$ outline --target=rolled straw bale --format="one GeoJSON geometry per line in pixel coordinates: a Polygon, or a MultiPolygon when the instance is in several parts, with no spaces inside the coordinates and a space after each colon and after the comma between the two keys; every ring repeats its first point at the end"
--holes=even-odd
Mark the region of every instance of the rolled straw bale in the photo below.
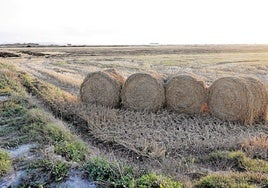
{"type": "Polygon", "coordinates": [[[85,103],[93,103],[100,104],[106,106],[115,107],[120,105],[120,94],[122,86],[125,81],[124,77],[123,77],[114,69],[108,69],[108,70],[93,72],[88,74],[81,85],[80,89],[80,93],[81,101],[85,103]]]}
{"type": "Polygon", "coordinates": [[[165,101],[165,92],[163,84],[164,84],[164,80],[162,75],[155,73],[136,73],[127,78],[127,79],[122,89],[121,96],[124,107],[136,110],[143,110],[156,111],[160,109],[164,105],[165,101]]]}
{"type": "Polygon", "coordinates": [[[264,117],[267,106],[267,94],[265,86],[261,82],[256,79],[252,78],[223,77],[217,80],[211,85],[209,89],[208,102],[209,108],[212,114],[221,119],[232,121],[239,121],[245,124],[251,124],[255,121],[259,119],[260,116],[264,117]]]}
{"type": "Polygon", "coordinates": [[[248,121],[250,122],[262,120],[267,121],[268,109],[268,95],[266,85],[259,80],[255,78],[249,77],[244,77],[245,80],[249,87],[252,94],[254,98],[254,100],[250,101],[252,103],[249,105],[253,108],[249,108],[253,111],[249,114],[257,114],[253,116],[248,116],[249,120],[248,121]]]}
{"type": "Polygon", "coordinates": [[[191,114],[200,113],[202,108],[207,102],[207,90],[203,81],[196,77],[198,76],[188,74],[190,75],[175,75],[169,78],[167,82],[165,87],[166,95],[166,101],[167,107],[181,113],[186,113],[191,114]]]}

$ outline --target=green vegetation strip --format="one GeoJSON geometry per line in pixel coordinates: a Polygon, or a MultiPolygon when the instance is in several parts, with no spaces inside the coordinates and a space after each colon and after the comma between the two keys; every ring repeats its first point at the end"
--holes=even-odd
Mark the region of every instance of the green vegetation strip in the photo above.
{"type": "Polygon", "coordinates": [[[244,152],[238,151],[229,152],[227,151],[219,151],[211,153],[208,156],[201,159],[200,162],[210,163],[211,164],[222,163],[222,164],[225,168],[229,168],[235,171],[245,172],[245,171],[249,172],[253,172],[268,173],[268,161],[263,160],[259,159],[252,159],[246,156],[244,152]]]}
{"type": "Polygon", "coordinates": [[[267,187],[268,185],[268,177],[266,173],[266,175],[261,173],[231,173],[225,174],[221,173],[223,174],[214,174],[201,178],[195,185],[196,188],[246,188],[263,187],[267,187]]]}
{"type": "MultiPolygon", "coordinates": [[[[58,122],[46,112],[33,104],[22,86],[21,87],[19,79],[14,71],[12,72],[8,66],[3,67],[4,65],[0,64],[1,71],[0,78],[0,95],[6,97],[6,101],[2,102],[0,108],[0,135],[2,139],[0,146],[7,149],[17,147],[23,144],[32,143],[37,143],[38,146],[42,153],[44,149],[50,146],[54,146],[54,153],[62,156],[65,160],[54,159],[44,154],[32,161],[25,167],[27,170],[27,177],[23,179],[20,186],[24,187],[39,186],[48,186],[49,188],[50,183],[62,181],[66,176],[70,166],[66,161],[71,161],[80,163],[84,163],[89,153],[84,143],[79,138],[74,135],[63,125],[58,122]]],[[[2,176],[10,170],[12,165],[12,161],[7,153],[1,150],[0,151],[0,175],[2,176]]],[[[20,160],[14,160],[14,166],[15,164],[20,162],[20,160]]]]}
{"type": "Polygon", "coordinates": [[[257,159],[252,159],[246,156],[243,152],[239,151],[235,151],[231,152],[227,151],[218,151],[210,154],[206,157],[201,158],[199,162],[204,163],[208,163],[212,165],[217,164],[223,166],[228,169],[229,168],[234,172],[223,171],[220,173],[215,173],[202,178],[197,182],[196,181],[195,187],[200,188],[204,188],[208,187],[215,188],[223,188],[228,187],[232,188],[257,187],[268,187],[268,161],[257,159]]]}
{"type": "Polygon", "coordinates": [[[64,162],[60,161],[56,161],[49,159],[41,159],[29,165],[28,169],[27,170],[27,178],[24,178],[20,186],[21,187],[51,187],[53,184],[61,182],[65,178],[67,177],[68,170],[70,169],[70,165],[64,162]]]}
{"type": "Polygon", "coordinates": [[[181,183],[174,181],[173,181],[169,178],[161,175],[157,175],[153,173],[145,174],[140,177],[136,178],[135,177],[132,168],[127,166],[120,166],[120,164],[110,163],[109,163],[105,160],[96,158],[86,163],[85,168],[87,170],[89,178],[92,179],[105,187],[107,186],[112,187],[128,187],[133,188],[137,187],[142,188],[152,187],[152,188],[156,187],[157,188],[178,188],[182,187],[181,183]]]}
{"type": "Polygon", "coordinates": [[[36,142],[42,145],[54,145],[56,154],[62,155],[68,160],[76,161],[77,162],[83,160],[86,152],[86,148],[84,144],[80,141],[65,128],[64,125],[61,126],[54,122],[53,118],[50,119],[48,114],[44,111],[38,108],[29,102],[25,92],[22,87],[18,85],[19,82],[15,80],[17,78],[6,78],[0,77],[1,85],[0,93],[10,89],[9,95],[10,95],[9,99],[1,110],[0,113],[1,117],[1,124],[6,126],[1,130],[0,135],[12,134],[16,134],[16,139],[9,140],[0,144],[7,148],[14,147],[22,144],[36,142]],[[15,92],[12,88],[16,88],[15,92]]]}

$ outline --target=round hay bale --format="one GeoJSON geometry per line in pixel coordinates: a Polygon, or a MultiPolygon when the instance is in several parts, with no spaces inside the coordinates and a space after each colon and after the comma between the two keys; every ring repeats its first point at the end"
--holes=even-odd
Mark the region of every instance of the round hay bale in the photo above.
{"type": "Polygon", "coordinates": [[[166,95],[166,101],[167,107],[180,113],[194,114],[202,112],[201,111],[203,106],[206,105],[207,101],[207,90],[203,81],[199,79],[194,75],[177,75],[170,77],[167,82],[165,87],[166,95]]]}
{"type": "Polygon", "coordinates": [[[224,120],[235,121],[239,121],[245,124],[251,124],[259,118],[259,117],[264,115],[267,104],[267,93],[264,85],[259,81],[253,78],[224,77],[217,80],[209,87],[208,103],[211,113],[217,117],[224,120]]]}
{"type": "Polygon", "coordinates": [[[268,107],[268,96],[267,89],[264,83],[263,83],[259,80],[255,78],[249,77],[244,77],[245,80],[250,90],[254,100],[251,100],[249,106],[251,106],[250,110],[253,112],[249,113],[248,119],[247,121],[249,122],[260,121],[262,120],[267,121],[268,107]],[[250,114],[254,114],[253,116],[250,114]]]}
{"type": "Polygon", "coordinates": [[[163,107],[163,106],[165,102],[165,92],[163,84],[164,84],[164,80],[162,76],[156,73],[136,73],[127,78],[127,79],[122,89],[121,96],[124,107],[136,110],[143,110],[156,111],[163,107]]]}
{"type": "Polygon", "coordinates": [[[87,103],[93,103],[103,105],[105,106],[116,107],[120,105],[120,94],[122,86],[125,80],[115,69],[108,69],[108,70],[93,72],[88,74],[81,85],[80,90],[80,97],[82,102],[87,103]]]}

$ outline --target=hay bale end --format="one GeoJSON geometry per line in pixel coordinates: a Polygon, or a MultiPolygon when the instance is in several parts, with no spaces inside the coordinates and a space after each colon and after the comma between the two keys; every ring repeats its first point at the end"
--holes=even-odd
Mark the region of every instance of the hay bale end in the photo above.
{"type": "Polygon", "coordinates": [[[185,75],[175,75],[169,78],[165,86],[166,97],[166,101],[167,107],[175,111],[180,113],[195,114],[199,113],[202,111],[202,107],[207,104],[207,89],[205,85],[204,81],[200,80],[197,76],[188,74],[190,75],[183,74],[185,75]]]}
{"type": "Polygon", "coordinates": [[[80,97],[82,102],[87,103],[93,103],[111,107],[118,107],[120,104],[120,94],[122,86],[125,82],[125,78],[118,73],[115,69],[108,69],[108,70],[93,72],[88,74],[81,85],[80,90],[80,97]]]}
{"type": "Polygon", "coordinates": [[[264,84],[258,80],[254,78],[223,77],[217,80],[211,85],[209,89],[208,102],[209,108],[212,114],[219,118],[224,120],[235,121],[239,121],[245,124],[251,124],[256,121],[266,118],[268,99],[267,98],[267,92],[264,84]]]}
{"type": "Polygon", "coordinates": [[[137,110],[141,110],[156,111],[163,107],[165,101],[164,80],[162,75],[155,73],[136,73],[128,77],[128,78],[123,86],[121,94],[122,102],[123,106],[130,109],[137,110]]]}

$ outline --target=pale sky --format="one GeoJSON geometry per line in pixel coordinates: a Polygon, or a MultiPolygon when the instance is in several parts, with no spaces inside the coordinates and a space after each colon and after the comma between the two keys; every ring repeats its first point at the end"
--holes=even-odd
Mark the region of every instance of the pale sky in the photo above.
{"type": "Polygon", "coordinates": [[[111,44],[147,44],[151,43],[170,44],[251,44],[261,43],[262,44],[268,44],[268,0],[0,0],[0,43],[33,42],[47,42],[98,45],[111,44]]]}

